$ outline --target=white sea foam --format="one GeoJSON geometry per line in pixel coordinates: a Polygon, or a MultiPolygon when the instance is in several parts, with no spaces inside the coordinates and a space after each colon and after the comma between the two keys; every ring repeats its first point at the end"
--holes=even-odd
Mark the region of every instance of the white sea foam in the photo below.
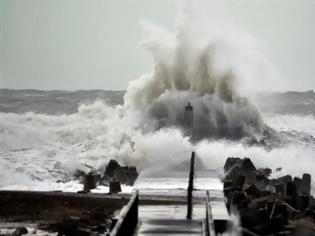
{"type": "Polygon", "coordinates": [[[303,115],[305,116],[299,115],[287,115],[269,114],[265,114],[264,117],[265,122],[266,122],[272,127],[278,131],[298,131],[307,133],[313,136],[315,136],[315,114],[313,115],[303,115]]]}
{"type": "MultiPolygon", "coordinates": [[[[273,168],[282,167],[284,172],[300,176],[303,172],[315,173],[315,167],[312,163],[315,152],[313,143],[303,142],[290,143],[270,150],[260,146],[248,146],[239,142],[224,140],[204,140],[194,145],[189,142],[189,138],[184,136],[179,129],[171,128],[143,133],[141,129],[126,126],[122,120],[116,123],[117,116],[116,111],[109,116],[100,117],[86,116],[79,113],[66,116],[51,116],[36,114],[28,114],[22,115],[1,113],[3,125],[2,129],[6,130],[7,134],[1,136],[1,169],[0,186],[21,185],[30,186],[42,182],[54,182],[58,180],[66,180],[77,169],[90,170],[87,166],[91,166],[102,171],[110,158],[117,159],[126,165],[136,165],[143,174],[158,174],[171,169],[188,159],[192,150],[196,150],[197,154],[210,169],[221,169],[227,156],[249,156],[258,167],[269,167],[273,168]]],[[[286,115],[279,115],[275,116],[269,116],[267,120],[274,129],[278,130],[282,129],[280,120],[286,121],[291,118],[286,115]]],[[[101,105],[105,111],[109,109],[106,104],[99,104],[84,109],[90,109],[90,113],[98,113],[101,105]]],[[[291,131],[299,132],[304,131],[304,127],[288,125],[291,131]]],[[[305,122],[305,117],[294,117],[294,124],[305,122]]],[[[308,133],[315,132],[309,125],[308,133]]],[[[315,121],[308,117],[310,124],[315,121]]]]}

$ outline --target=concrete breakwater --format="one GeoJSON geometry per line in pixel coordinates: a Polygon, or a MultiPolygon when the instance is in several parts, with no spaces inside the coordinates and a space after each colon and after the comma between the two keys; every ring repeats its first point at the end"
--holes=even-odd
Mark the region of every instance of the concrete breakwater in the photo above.
{"type": "Polygon", "coordinates": [[[311,175],[307,173],[303,174],[302,178],[286,175],[279,178],[271,178],[271,169],[257,169],[249,158],[228,157],[224,167],[225,175],[224,180],[224,193],[226,197],[229,210],[238,212],[240,216],[244,236],[249,235],[304,235],[315,235],[315,201],[313,196],[311,196],[311,175]]]}

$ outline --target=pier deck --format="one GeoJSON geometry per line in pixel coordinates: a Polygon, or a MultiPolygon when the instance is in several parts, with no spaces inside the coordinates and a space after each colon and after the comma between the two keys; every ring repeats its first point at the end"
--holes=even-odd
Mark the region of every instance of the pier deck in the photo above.
{"type": "Polygon", "coordinates": [[[204,225],[203,221],[205,213],[205,206],[199,204],[194,206],[193,220],[186,220],[187,206],[185,205],[177,205],[171,206],[167,205],[151,206],[153,205],[145,206],[139,206],[139,215],[140,223],[135,235],[139,236],[174,235],[204,235],[204,225]]]}
{"type": "Polygon", "coordinates": [[[183,236],[188,235],[204,235],[203,225],[203,221],[197,220],[174,219],[168,220],[170,219],[156,219],[154,220],[146,220],[142,222],[136,235],[141,236],[147,236],[166,235],[170,235],[174,236],[179,235],[183,236]]]}
{"type": "Polygon", "coordinates": [[[224,204],[223,187],[218,177],[216,172],[208,171],[203,172],[195,172],[195,186],[193,194],[194,196],[192,216],[192,220],[186,220],[187,210],[187,205],[185,200],[187,195],[187,189],[186,191],[188,180],[187,173],[181,172],[172,173],[171,175],[163,178],[139,178],[135,184],[135,189],[139,191],[139,195],[143,197],[148,195],[154,198],[161,196],[171,199],[182,199],[183,202],[171,205],[159,204],[148,205],[144,204],[140,204],[138,209],[139,223],[138,227],[135,233],[136,236],[177,235],[206,235],[206,201],[209,200],[209,206],[212,207],[211,214],[214,214],[214,217],[222,217],[226,219],[226,209],[224,204]],[[207,190],[211,194],[207,199],[207,190]]]}

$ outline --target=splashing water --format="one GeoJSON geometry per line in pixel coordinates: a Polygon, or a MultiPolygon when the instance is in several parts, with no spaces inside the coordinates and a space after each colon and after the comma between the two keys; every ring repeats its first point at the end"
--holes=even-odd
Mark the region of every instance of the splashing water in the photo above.
{"type": "Polygon", "coordinates": [[[142,44],[153,53],[155,64],[155,69],[153,73],[131,82],[126,93],[124,106],[128,113],[139,112],[142,118],[138,123],[154,131],[163,127],[176,127],[185,128],[184,124],[183,107],[190,101],[194,108],[194,127],[197,140],[213,138],[218,139],[222,138],[239,140],[244,137],[257,141],[275,134],[264,123],[256,107],[247,99],[239,95],[237,90],[238,86],[249,74],[253,77],[257,76],[253,64],[248,62],[248,57],[253,56],[249,59],[255,62],[257,58],[264,58],[254,46],[255,42],[247,38],[242,42],[243,36],[216,30],[218,26],[212,29],[211,18],[199,14],[201,9],[193,5],[181,13],[175,28],[174,32],[146,23],[144,25],[144,37],[142,44]]]}

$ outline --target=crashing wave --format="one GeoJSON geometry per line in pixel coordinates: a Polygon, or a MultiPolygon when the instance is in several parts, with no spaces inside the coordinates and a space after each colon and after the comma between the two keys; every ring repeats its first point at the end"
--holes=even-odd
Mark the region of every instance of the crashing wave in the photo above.
{"type": "MultiPolygon", "coordinates": [[[[208,25],[204,25],[199,22],[190,23],[194,12],[190,10],[184,18],[182,23],[178,23],[175,32],[170,32],[165,29],[148,24],[144,24],[144,39],[141,44],[153,53],[155,64],[154,72],[131,82],[125,95],[124,106],[127,113],[139,112],[141,117],[138,125],[144,130],[158,130],[162,128],[181,128],[186,136],[189,133],[185,124],[184,107],[189,101],[194,109],[193,119],[194,133],[194,139],[198,141],[205,139],[221,139],[240,140],[245,138],[247,143],[260,143],[265,144],[267,140],[278,140],[277,133],[265,124],[258,110],[250,100],[239,95],[238,89],[240,81],[245,77],[244,71],[251,71],[251,64],[239,64],[242,62],[235,60],[242,60],[242,43],[237,40],[225,37],[225,35],[209,33],[208,25]]],[[[255,50],[252,46],[249,50],[255,50]]]]}

